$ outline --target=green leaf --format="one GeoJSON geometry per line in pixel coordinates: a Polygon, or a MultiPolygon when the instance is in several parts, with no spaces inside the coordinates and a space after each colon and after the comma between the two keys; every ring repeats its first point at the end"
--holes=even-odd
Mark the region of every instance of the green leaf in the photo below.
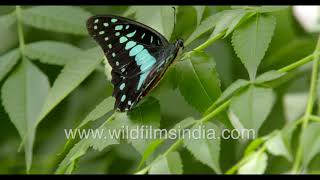
{"type": "Polygon", "coordinates": [[[275,95],[272,90],[272,89],[261,87],[251,85],[249,88],[233,97],[232,96],[230,107],[231,111],[235,114],[244,128],[249,129],[254,129],[257,134],[261,126],[266,119],[272,108],[275,100],[275,95]]]}
{"type": "Polygon", "coordinates": [[[221,103],[231,96],[236,92],[248,86],[250,83],[249,81],[241,79],[238,79],[229,86],[226,89],[221,95],[215,102],[214,104],[216,105],[221,103]]]}
{"type": "MultiPolygon", "coordinates": [[[[119,139],[115,136],[117,135],[113,136],[106,130],[116,130],[120,128],[122,123],[122,122],[112,119],[105,121],[99,128],[93,130],[93,132],[100,132],[102,135],[100,139],[97,135],[95,138],[93,133],[89,133],[89,135],[87,138],[83,138],[76,144],[72,148],[60,164],[55,172],[55,174],[61,174],[66,173],[70,174],[75,168],[78,159],[84,155],[85,155],[89,148],[91,147],[96,150],[102,151],[105,148],[111,145],[118,144],[119,144],[119,139]]],[[[88,129],[86,132],[90,132],[88,129]]]]}
{"type": "Polygon", "coordinates": [[[37,125],[37,118],[47,96],[50,88],[49,82],[45,74],[43,73],[35,66],[32,63],[25,59],[13,73],[8,78],[5,82],[2,88],[2,102],[4,107],[6,111],[9,115],[10,119],[18,131],[24,145],[25,150],[27,171],[29,171],[31,167],[32,161],[32,151],[37,125]]]}
{"type": "Polygon", "coordinates": [[[143,164],[154,152],[164,141],[165,140],[160,139],[156,139],[154,140],[150,143],[149,144],[146,148],[142,155],[142,158],[139,164],[138,169],[140,169],[140,168],[143,164]]]}
{"type": "Polygon", "coordinates": [[[271,12],[287,9],[289,7],[287,6],[231,6],[232,9],[243,9],[247,10],[254,11],[262,13],[271,12]]]}
{"type": "Polygon", "coordinates": [[[283,73],[273,70],[266,72],[260,75],[256,78],[255,83],[259,84],[271,81],[279,78],[285,75],[287,73],[283,73]]]}
{"type": "Polygon", "coordinates": [[[193,117],[189,117],[185,119],[176,124],[176,125],[172,128],[177,130],[181,129],[180,130],[188,128],[192,125],[193,125],[197,122],[199,122],[193,118],[193,117]]]}
{"type": "Polygon", "coordinates": [[[30,59],[34,60],[34,59],[38,60],[43,63],[45,63],[57,65],[64,65],[71,61],[75,62],[76,59],[81,56],[82,50],[70,44],[54,41],[39,41],[29,44],[27,44],[25,48],[25,53],[30,59]]]}
{"type": "Polygon", "coordinates": [[[86,153],[89,148],[89,146],[86,140],[81,140],[83,141],[78,142],[70,151],[65,158],[59,165],[56,171],[55,170],[55,174],[71,174],[74,169],[76,165],[76,160],[78,159],[86,153]]]}
{"type": "Polygon", "coordinates": [[[200,24],[196,29],[185,42],[185,46],[187,46],[193,41],[198,38],[202,35],[208,31],[212,29],[216,26],[216,24],[220,19],[224,12],[218,12],[220,13],[216,13],[208,17],[200,23],[200,24]]]}
{"type": "Polygon", "coordinates": [[[266,140],[266,145],[268,152],[276,156],[284,156],[286,158],[290,161],[292,161],[292,156],[290,152],[285,144],[284,140],[282,136],[281,132],[277,132],[277,134],[273,137],[267,141],[266,140]]]}
{"type": "Polygon", "coordinates": [[[160,109],[160,105],[158,101],[154,98],[150,97],[144,102],[140,105],[135,108],[127,114],[129,118],[128,121],[124,124],[128,126],[129,130],[136,129],[144,128],[143,135],[145,136],[149,135],[148,137],[138,138],[133,137],[129,137],[128,141],[133,145],[140,154],[143,154],[148,146],[151,144],[154,137],[149,137],[151,133],[147,133],[149,128],[155,129],[160,127],[161,114],[160,109]]]}
{"type": "MultiPolygon", "coordinates": [[[[113,110],[114,102],[115,101],[113,97],[108,97],[102,101],[89,113],[75,129],[81,130],[79,129],[81,129],[91,121],[94,121],[100,118],[106,114],[113,110]]],[[[64,148],[62,153],[66,152],[68,149],[68,148],[70,145],[75,143],[77,139],[73,139],[71,138],[65,143],[64,148]]]]}
{"type": "Polygon", "coordinates": [[[190,130],[191,133],[187,134],[184,139],[184,143],[187,149],[192,153],[194,157],[204,164],[208,165],[211,168],[217,173],[221,173],[220,164],[219,166],[220,148],[220,131],[218,127],[212,123],[211,122],[207,122],[207,123],[200,125],[194,125],[190,130]],[[199,133],[194,133],[197,132],[199,133]]]}
{"type": "Polygon", "coordinates": [[[13,68],[20,58],[21,57],[20,54],[19,50],[15,49],[16,50],[11,50],[11,51],[1,56],[0,57],[0,81],[5,77],[8,72],[13,68]]]}
{"type": "Polygon", "coordinates": [[[255,14],[249,13],[243,13],[245,14],[241,14],[233,20],[231,21],[230,25],[229,25],[227,30],[224,36],[224,38],[228,36],[230,34],[242,23],[247,20],[253,15],[255,14]]]}
{"type": "Polygon", "coordinates": [[[281,135],[284,145],[287,150],[289,154],[289,159],[287,160],[291,160],[292,158],[292,152],[291,148],[292,142],[293,134],[297,127],[298,127],[299,123],[298,121],[293,121],[289,123],[285,125],[285,126],[281,131],[281,135]]]}
{"type": "Polygon", "coordinates": [[[216,24],[216,26],[213,32],[210,37],[213,37],[222,32],[230,28],[230,29],[234,29],[240,21],[246,14],[247,13],[243,10],[241,9],[237,9],[235,10],[226,10],[224,14],[221,16],[219,20],[216,24]]]}
{"type": "Polygon", "coordinates": [[[176,67],[179,80],[178,86],[181,93],[184,97],[187,102],[200,112],[205,112],[208,107],[218,98],[221,92],[220,89],[220,80],[218,79],[218,75],[215,68],[215,63],[212,58],[203,52],[193,52],[191,56],[183,61],[177,63],[176,67]]]}
{"type": "Polygon", "coordinates": [[[307,128],[303,131],[300,141],[302,146],[301,146],[303,150],[303,161],[304,167],[307,167],[310,162],[320,151],[320,138],[319,140],[320,134],[320,124],[318,123],[310,123],[307,128]]]}
{"type": "Polygon", "coordinates": [[[137,9],[136,6],[129,6],[129,7],[123,14],[123,16],[127,17],[136,13],[137,9]]]}
{"type": "Polygon", "coordinates": [[[76,129],[80,129],[81,128],[91,121],[92,121],[96,120],[109,112],[113,110],[114,102],[115,104],[115,99],[112,97],[108,97],[102,101],[89,113],[81,123],[82,124],[78,125],[76,129]]]}
{"type": "MultiPolygon", "coordinates": [[[[14,25],[15,21],[16,23],[16,18],[15,13],[11,13],[6,15],[0,16],[0,37],[1,41],[0,46],[0,55],[7,52],[11,49],[17,46],[18,42],[17,29],[14,25]]],[[[8,7],[5,8],[8,9],[8,7]]]]}
{"type": "Polygon", "coordinates": [[[288,6],[262,6],[259,8],[259,12],[263,13],[272,12],[283,10],[287,9],[290,7],[288,6]]]}
{"type": "Polygon", "coordinates": [[[191,6],[195,9],[197,16],[197,25],[199,25],[200,24],[205,10],[206,6],[191,6]]]}
{"type": "MultiPolygon", "coordinates": [[[[315,45],[316,42],[309,37],[298,37],[293,39],[291,38],[290,37],[290,41],[286,41],[285,43],[277,43],[281,47],[273,47],[273,49],[269,49],[268,52],[272,52],[273,53],[268,53],[267,55],[261,64],[261,68],[264,69],[279,69],[285,66],[295,62],[311,54],[314,50],[315,45]]],[[[277,42],[273,42],[272,40],[272,44],[277,42]]],[[[280,36],[282,35],[274,34],[280,36]]]]}
{"type": "Polygon", "coordinates": [[[266,153],[256,153],[252,155],[248,162],[243,165],[243,166],[239,168],[238,173],[241,174],[262,174],[265,172],[267,165],[267,158],[268,158],[266,153]]]}
{"type": "Polygon", "coordinates": [[[180,156],[178,152],[170,152],[169,154],[165,156],[161,156],[159,160],[155,161],[151,166],[149,172],[149,174],[182,174],[183,172],[182,162],[180,156]]]}
{"type": "Polygon", "coordinates": [[[126,15],[133,14],[135,14],[135,18],[136,20],[145,24],[153,28],[163,35],[168,39],[170,39],[173,31],[174,25],[174,12],[172,8],[172,6],[148,6],[148,9],[143,6],[133,6],[127,11],[126,15]]]}
{"type": "Polygon", "coordinates": [[[86,11],[79,7],[71,6],[36,6],[31,8],[25,9],[22,12],[22,19],[25,24],[41,29],[58,32],[65,33],[80,35],[87,35],[86,24],[86,20],[92,15],[86,11]]]}
{"type": "Polygon", "coordinates": [[[303,74],[305,75],[301,75],[296,78],[292,80],[286,88],[286,92],[283,97],[283,102],[284,114],[287,121],[294,121],[301,117],[305,112],[308,100],[308,96],[309,78],[308,74],[303,74]]]}
{"type": "Polygon", "coordinates": [[[248,72],[251,80],[255,79],[257,69],[261,61],[264,56],[267,49],[272,38],[276,23],[276,19],[272,16],[257,14],[255,17],[250,19],[245,23],[240,26],[234,31],[232,39],[232,43],[235,51],[237,55],[241,60],[248,72]]]}
{"type": "Polygon", "coordinates": [[[158,100],[152,97],[147,97],[149,98],[144,100],[146,101],[144,101],[135,108],[131,110],[131,111],[127,113],[131,121],[134,125],[149,125],[155,127],[159,127],[160,125],[161,116],[160,111],[160,106],[158,100]]]}
{"type": "Polygon", "coordinates": [[[38,119],[38,123],[60,102],[73,90],[87,77],[88,77],[101,62],[103,58],[103,54],[99,48],[94,48],[84,52],[81,56],[77,58],[76,63],[69,61],[65,66],[62,71],[58,76],[55,81],[46,100],[45,104],[42,110],[38,119]]]}
{"type": "Polygon", "coordinates": [[[174,29],[174,18],[172,17],[176,17],[175,16],[174,12],[171,5],[171,7],[162,7],[161,5],[160,10],[161,8],[161,17],[162,23],[163,33],[166,38],[170,40],[172,34],[174,29]]]}
{"type": "Polygon", "coordinates": [[[16,17],[14,13],[9,13],[11,14],[7,14],[0,17],[0,26],[3,27],[9,28],[11,26],[15,23],[17,18],[16,17]]]}

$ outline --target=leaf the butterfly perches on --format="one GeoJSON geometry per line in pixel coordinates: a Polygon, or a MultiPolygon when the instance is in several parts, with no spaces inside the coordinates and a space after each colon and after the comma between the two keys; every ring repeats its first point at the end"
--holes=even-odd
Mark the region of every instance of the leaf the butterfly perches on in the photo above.
{"type": "Polygon", "coordinates": [[[112,69],[111,73],[112,77],[111,81],[114,86],[113,96],[116,97],[115,108],[121,112],[130,110],[154,87],[155,87],[171,63],[176,59],[183,49],[183,41],[178,39],[175,43],[171,44],[159,33],[153,29],[145,25],[135,21],[122,17],[110,15],[97,15],[89,18],[87,22],[87,28],[89,33],[97,42],[101,47],[112,69]]]}

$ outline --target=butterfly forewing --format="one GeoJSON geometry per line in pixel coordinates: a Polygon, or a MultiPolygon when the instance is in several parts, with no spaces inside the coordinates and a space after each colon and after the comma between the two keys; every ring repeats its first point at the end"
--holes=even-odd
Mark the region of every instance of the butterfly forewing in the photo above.
{"type": "Polygon", "coordinates": [[[116,99],[115,107],[122,111],[131,109],[141,97],[146,85],[150,84],[150,82],[146,82],[152,80],[149,76],[152,69],[156,67],[159,62],[163,58],[159,58],[161,50],[169,45],[168,41],[159,33],[149,27],[135,21],[121,17],[109,15],[92,16],[87,22],[87,26],[89,33],[98,43],[102,48],[112,69],[112,82],[114,86],[114,90],[113,95],[116,99]]]}
{"type": "MultiPolygon", "coordinates": [[[[107,58],[112,59],[118,54],[119,55],[123,52],[128,43],[127,49],[131,46],[135,46],[134,42],[135,43],[142,45],[150,51],[150,53],[155,53],[159,47],[163,47],[169,44],[168,42],[162,35],[151,28],[142,24],[138,22],[121,17],[106,15],[101,16],[94,16],[90,18],[87,22],[87,27],[90,34],[100,45],[103,49],[106,54],[107,58]],[[128,44],[129,40],[133,43],[128,44]]],[[[111,65],[116,67],[114,61],[112,61],[111,65]]],[[[120,56],[117,57],[121,58],[120,56]]]]}

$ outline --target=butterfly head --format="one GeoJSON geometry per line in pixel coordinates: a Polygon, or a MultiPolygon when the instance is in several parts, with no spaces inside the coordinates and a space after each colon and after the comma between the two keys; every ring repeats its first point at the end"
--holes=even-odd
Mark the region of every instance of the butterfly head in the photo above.
{"type": "Polygon", "coordinates": [[[174,54],[174,58],[172,59],[178,59],[176,58],[181,56],[179,55],[181,55],[184,48],[184,44],[182,39],[178,39],[178,41],[177,39],[174,45],[174,52],[171,53],[174,54]]]}
{"type": "Polygon", "coordinates": [[[178,39],[175,44],[175,46],[183,49],[184,47],[184,43],[182,39],[178,39]]]}

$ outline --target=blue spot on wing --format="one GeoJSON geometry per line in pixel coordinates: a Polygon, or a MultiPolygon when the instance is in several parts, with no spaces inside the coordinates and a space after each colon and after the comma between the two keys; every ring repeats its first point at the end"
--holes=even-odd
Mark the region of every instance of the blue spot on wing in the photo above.
{"type": "Polygon", "coordinates": [[[137,54],[135,58],[137,65],[142,65],[144,62],[145,64],[145,62],[148,58],[150,56],[149,52],[145,49],[143,50],[139,53],[137,54]]]}
{"type": "Polygon", "coordinates": [[[140,65],[140,72],[142,72],[142,74],[140,76],[137,88],[138,91],[140,89],[143,83],[146,79],[148,75],[150,72],[151,71],[147,69],[149,69],[156,63],[156,59],[147,51],[149,50],[144,49],[137,54],[135,58],[137,65],[140,65]]]}
{"type": "Polygon", "coordinates": [[[122,30],[123,26],[121,25],[117,25],[115,28],[115,30],[122,30]]]}
{"type": "Polygon", "coordinates": [[[145,80],[146,79],[148,74],[149,74],[150,71],[143,73],[140,75],[140,77],[137,88],[139,90],[141,88],[142,84],[145,80]]]}
{"type": "Polygon", "coordinates": [[[132,41],[130,41],[126,43],[125,50],[127,50],[131,48],[136,45],[136,42],[132,41]]]}
{"type": "Polygon", "coordinates": [[[125,87],[125,83],[122,83],[120,86],[120,90],[123,90],[125,87]]]}
{"type": "Polygon", "coordinates": [[[131,37],[133,37],[136,32],[136,31],[133,32],[126,35],[126,36],[130,38],[131,37]]]}
{"type": "Polygon", "coordinates": [[[126,95],[122,95],[121,100],[122,103],[126,98],[126,95]]]}
{"type": "Polygon", "coordinates": [[[127,41],[128,39],[125,37],[121,37],[119,41],[121,42],[119,43],[123,43],[127,41]]]}
{"type": "Polygon", "coordinates": [[[138,45],[134,47],[130,50],[129,55],[130,56],[134,56],[140,52],[144,49],[144,46],[140,45],[138,45]]]}

